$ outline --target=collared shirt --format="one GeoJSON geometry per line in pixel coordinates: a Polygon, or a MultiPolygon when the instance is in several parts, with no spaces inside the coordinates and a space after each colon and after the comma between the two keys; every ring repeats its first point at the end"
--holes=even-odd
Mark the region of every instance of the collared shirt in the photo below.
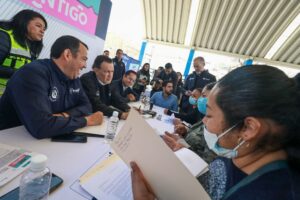
{"type": "Polygon", "coordinates": [[[70,80],[65,75],[51,59],[44,59],[42,60],[38,60],[26,65],[17,72],[14,75],[8,83],[7,88],[0,101],[0,129],[9,128],[23,124],[32,135],[37,138],[44,138],[62,134],[69,133],[77,129],[86,125],[85,116],[92,112],[92,109],[89,100],[84,92],[79,79],[70,80]],[[52,114],[64,112],[69,114],[69,118],[53,116],[52,114]]]}

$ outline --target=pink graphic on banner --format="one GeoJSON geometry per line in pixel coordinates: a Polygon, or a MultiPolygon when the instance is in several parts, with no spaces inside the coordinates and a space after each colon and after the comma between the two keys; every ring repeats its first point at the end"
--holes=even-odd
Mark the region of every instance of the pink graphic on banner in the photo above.
{"type": "Polygon", "coordinates": [[[92,7],[88,8],[86,7],[76,0],[21,0],[22,2],[40,10],[65,22],[82,30],[95,35],[95,31],[97,22],[97,16],[94,12],[92,7]]]}

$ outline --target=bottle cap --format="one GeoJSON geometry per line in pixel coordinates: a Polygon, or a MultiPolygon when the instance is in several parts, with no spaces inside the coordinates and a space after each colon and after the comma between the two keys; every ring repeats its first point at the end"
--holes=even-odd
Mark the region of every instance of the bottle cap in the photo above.
{"type": "Polygon", "coordinates": [[[114,117],[118,117],[119,113],[117,111],[113,111],[113,115],[114,117]]]}
{"type": "Polygon", "coordinates": [[[38,155],[33,156],[31,160],[30,170],[35,171],[41,171],[45,169],[46,167],[47,160],[47,156],[46,156],[42,154],[38,154],[38,155]]]}

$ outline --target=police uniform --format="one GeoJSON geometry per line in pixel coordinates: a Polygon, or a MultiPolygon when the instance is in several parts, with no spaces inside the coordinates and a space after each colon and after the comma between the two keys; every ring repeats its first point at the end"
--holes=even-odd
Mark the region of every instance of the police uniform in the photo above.
{"type": "Polygon", "coordinates": [[[92,112],[92,107],[83,89],[79,79],[68,79],[65,75],[52,60],[48,59],[34,61],[26,65],[16,72],[14,76],[10,80],[0,102],[0,129],[5,129],[23,124],[32,135],[39,139],[72,132],[76,129],[86,126],[86,121],[85,116],[92,112]],[[52,116],[54,114],[64,112],[69,113],[69,118],[52,116]]]}
{"type": "Polygon", "coordinates": [[[25,48],[20,45],[14,38],[12,30],[8,30],[2,29],[0,27],[0,42],[1,46],[0,51],[0,84],[0,95],[2,94],[9,79],[16,70],[20,69],[23,65],[31,62],[32,60],[32,56],[31,56],[29,48],[25,48]]]}

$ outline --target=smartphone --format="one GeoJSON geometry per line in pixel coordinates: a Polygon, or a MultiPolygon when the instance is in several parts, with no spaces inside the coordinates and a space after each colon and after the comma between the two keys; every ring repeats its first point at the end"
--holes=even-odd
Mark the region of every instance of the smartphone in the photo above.
{"type": "MultiPolygon", "coordinates": [[[[52,176],[51,180],[49,193],[53,192],[53,191],[57,188],[63,183],[63,179],[58,176],[54,174],[52,174],[52,176]]],[[[1,197],[0,196],[0,200],[19,200],[19,187],[9,192],[1,197]]]]}
{"type": "Polygon", "coordinates": [[[55,136],[51,138],[51,141],[54,142],[65,142],[82,143],[86,143],[87,141],[87,136],[83,135],[79,135],[71,133],[72,134],[67,134],[55,136]]]}

